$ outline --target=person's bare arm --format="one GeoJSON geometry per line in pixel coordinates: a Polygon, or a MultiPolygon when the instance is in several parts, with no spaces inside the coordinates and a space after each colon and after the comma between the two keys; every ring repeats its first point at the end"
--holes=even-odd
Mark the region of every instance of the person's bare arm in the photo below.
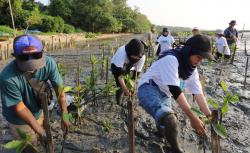
{"type": "MultiPolygon", "coordinates": [[[[64,91],[61,91],[60,95],[58,92],[55,94],[58,96],[58,100],[61,110],[62,113],[68,113],[67,108],[66,99],[66,95],[64,91]]],[[[56,89],[57,92],[59,90],[56,89]]]]}
{"type": "Polygon", "coordinates": [[[199,135],[206,135],[206,132],[205,131],[203,122],[196,116],[195,115],[191,110],[191,108],[186,99],[183,93],[181,93],[176,100],[179,105],[181,108],[189,118],[191,123],[191,125],[196,131],[199,135]]]}
{"type": "Polygon", "coordinates": [[[17,104],[18,105],[13,106],[16,113],[19,118],[21,119],[31,127],[37,134],[41,136],[44,135],[45,132],[42,126],[40,125],[39,124],[36,119],[31,112],[25,105],[22,101],[17,104]]]}
{"type": "Polygon", "coordinates": [[[63,119],[63,114],[68,114],[66,99],[66,95],[64,91],[60,91],[60,94],[58,88],[55,88],[56,94],[58,98],[58,100],[61,110],[62,126],[62,128],[65,128],[66,127],[67,129],[70,124],[70,122],[63,119]]]}
{"type": "Polygon", "coordinates": [[[207,116],[211,116],[211,112],[209,108],[206,100],[203,94],[195,94],[194,96],[195,100],[199,106],[202,112],[207,116]]]}
{"type": "Polygon", "coordinates": [[[128,89],[122,76],[119,76],[118,79],[122,89],[125,95],[128,96],[130,95],[130,91],[128,89]]]}

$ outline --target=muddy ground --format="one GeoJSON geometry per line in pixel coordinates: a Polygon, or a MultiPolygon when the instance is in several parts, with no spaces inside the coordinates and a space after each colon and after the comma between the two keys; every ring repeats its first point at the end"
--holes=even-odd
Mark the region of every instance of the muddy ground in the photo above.
{"type": "MultiPolygon", "coordinates": [[[[229,87],[230,91],[239,95],[240,99],[239,103],[230,106],[230,110],[223,120],[223,123],[228,131],[228,137],[221,141],[222,153],[250,153],[250,79],[248,74],[245,89],[243,84],[246,64],[246,57],[243,51],[243,44],[239,44],[239,48],[235,60],[234,64],[210,63],[205,61],[199,68],[199,70],[203,69],[206,80],[204,91],[207,97],[211,97],[220,96],[223,92],[218,88],[215,92],[216,84],[219,80],[225,80],[229,87]],[[220,68],[222,71],[221,75],[219,75],[220,68]]],[[[124,153],[128,152],[128,141],[127,114],[126,108],[117,105],[113,97],[96,102],[97,105],[88,104],[86,108],[80,129],[73,125],[68,135],[65,147],[65,152],[70,153],[78,153],[82,152],[87,153],[124,153]],[[102,124],[103,120],[113,126],[108,132],[102,124]]],[[[113,46],[113,50],[133,37],[141,37],[141,35],[134,36],[126,36],[122,38],[91,42],[89,49],[87,44],[83,43],[78,43],[79,48],[67,50],[67,49],[55,52],[48,52],[57,62],[62,64],[68,71],[67,75],[63,78],[66,85],[75,86],[77,60],[83,68],[81,78],[89,74],[90,69],[89,56],[91,54],[100,55],[102,48],[99,44],[105,44],[105,55],[111,58],[113,46]]],[[[168,145],[165,139],[159,138],[154,124],[154,120],[139,106],[137,100],[134,104],[135,108],[135,115],[136,153],[158,153],[169,152],[168,145]]],[[[204,152],[199,144],[199,139],[193,131],[188,120],[173,100],[174,109],[178,112],[178,116],[180,133],[180,138],[183,147],[186,153],[199,153],[204,152]]],[[[60,128],[58,109],[56,106],[52,112],[52,131],[55,144],[56,152],[60,152],[63,133],[60,128]]],[[[8,132],[7,124],[2,116],[0,108],[0,143],[1,145],[9,141],[11,138],[8,132]]],[[[206,142],[206,152],[210,153],[211,141],[206,142]]],[[[188,95],[190,105],[197,106],[192,101],[192,97],[188,95]]],[[[6,153],[10,152],[0,147],[0,152],[6,153]]],[[[207,125],[208,136],[211,128],[207,125]]],[[[104,79],[99,81],[100,83],[104,82],[104,79]]],[[[123,104],[126,105],[125,99],[123,104]]]]}

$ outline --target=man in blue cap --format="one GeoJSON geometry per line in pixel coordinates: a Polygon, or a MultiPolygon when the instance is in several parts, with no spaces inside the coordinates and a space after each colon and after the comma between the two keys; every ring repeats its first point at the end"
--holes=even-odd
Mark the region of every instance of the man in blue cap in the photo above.
{"type": "MultiPolygon", "coordinates": [[[[45,55],[43,46],[41,42],[37,37],[29,35],[22,35],[15,38],[13,44],[13,48],[14,52],[13,55],[15,59],[5,66],[5,67],[0,74],[0,82],[1,98],[3,110],[3,115],[9,124],[10,132],[15,138],[18,138],[18,135],[16,131],[17,128],[27,133],[32,135],[33,141],[36,142],[36,135],[41,138],[46,138],[45,130],[42,125],[43,123],[43,114],[41,106],[41,101],[36,94],[35,89],[31,86],[30,79],[33,79],[41,82],[43,81],[45,82],[50,81],[56,93],[59,98],[58,100],[61,108],[62,115],[68,113],[67,111],[65,93],[63,92],[59,92],[59,88],[63,86],[63,82],[58,70],[55,62],[52,58],[45,55]],[[25,75],[28,73],[33,75],[29,78],[25,75]]],[[[62,119],[62,128],[68,128],[70,122],[62,119]]]]}

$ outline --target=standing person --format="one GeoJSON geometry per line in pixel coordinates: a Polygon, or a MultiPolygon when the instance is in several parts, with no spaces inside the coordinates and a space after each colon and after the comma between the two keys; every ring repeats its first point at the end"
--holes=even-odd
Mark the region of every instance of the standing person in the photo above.
{"type": "Polygon", "coordinates": [[[229,23],[229,26],[226,30],[225,28],[224,35],[230,48],[232,47],[232,45],[236,43],[238,39],[238,33],[237,29],[234,28],[235,24],[236,26],[236,22],[237,21],[233,20],[229,23]]]}
{"type": "Polygon", "coordinates": [[[163,28],[162,35],[157,39],[157,43],[159,43],[159,45],[156,55],[158,56],[162,54],[166,51],[172,49],[175,42],[174,38],[171,36],[167,28],[163,28]]]}
{"type": "Polygon", "coordinates": [[[19,138],[16,129],[18,128],[23,131],[32,136],[34,143],[38,142],[37,141],[37,136],[42,139],[46,141],[46,136],[45,131],[43,127],[43,112],[41,106],[41,92],[46,92],[49,96],[50,92],[49,88],[46,83],[46,90],[38,92],[31,86],[31,80],[35,81],[39,81],[39,84],[35,84],[37,88],[42,89],[40,84],[45,85],[42,81],[46,82],[49,80],[53,87],[56,93],[61,109],[62,115],[61,122],[62,128],[68,128],[69,124],[69,121],[63,120],[63,114],[68,114],[67,110],[65,96],[64,92],[59,93],[59,88],[63,86],[63,82],[57,68],[55,61],[50,57],[45,55],[43,46],[41,41],[37,37],[30,35],[22,35],[15,38],[13,44],[13,48],[14,52],[13,55],[15,59],[5,66],[5,67],[0,74],[0,82],[1,98],[3,110],[3,115],[8,122],[9,129],[14,138],[19,138]]]}
{"type": "Polygon", "coordinates": [[[116,82],[116,86],[120,88],[116,91],[116,98],[117,104],[121,105],[121,101],[123,93],[127,96],[131,96],[133,91],[129,91],[124,80],[123,76],[130,73],[132,70],[132,79],[135,79],[136,75],[137,77],[142,70],[142,69],[145,62],[144,47],[141,41],[137,39],[132,39],[128,44],[124,45],[119,48],[118,49],[114,55],[111,60],[111,70],[116,82]]]}
{"type": "Polygon", "coordinates": [[[139,81],[138,86],[138,96],[140,105],[155,119],[157,128],[162,136],[166,138],[171,145],[173,152],[177,153],[181,153],[183,152],[179,144],[178,137],[178,132],[177,119],[174,111],[171,106],[171,95],[174,98],[184,112],[189,118],[192,126],[197,133],[201,136],[206,135],[203,122],[192,112],[189,103],[188,103],[184,94],[180,88],[180,81],[184,79],[184,88],[194,95],[194,97],[200,108],[203,113],[207,116],[211,116],[211,112],[208,106],[202,91],[201,82],[200,84],[198,71],[196,67],[202,60],[203,58],[207,58],[212,59],[211,48],[211,40],[207,36],[201,35],[196,35],[188,40],[183,48],[173,49],[166,52],[156,61],[152,64],[150,68],[144,73],[139,81]]]}
{"type": "Polygon", "coordinates": [[[225,61],[228,61],[226,60],[230,59],[230,50],[225,37],[224,36],[223,30],[221,29],[217,29],[215,35],[216,33],[216,50],[217,48],[216,57],[215,55],[216,59],[217,59],[223,56],[224,56],[225,61]]]}
{"type": "Polygon", "coordinates": [[[148,56],[151,57],[155,54],[154,53],[155,44],[157,40],[157,35],[156,30],[154,26],[152,26],[150,31],[151,32],[147,33],[147,40],[146,41],[148,45],[148,56]]]}
{"type": "Polygon", "coordinates": [[[187,40],[196,35],[200,34],[200,32],[198,28],[196,27],[195,26],[192,30],[192,35],[190,35],[185,39],[187,40]]]}

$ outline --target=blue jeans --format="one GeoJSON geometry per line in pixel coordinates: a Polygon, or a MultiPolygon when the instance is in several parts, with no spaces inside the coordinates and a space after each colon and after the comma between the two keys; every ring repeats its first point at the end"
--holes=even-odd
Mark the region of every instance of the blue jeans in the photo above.
{"type": "Polygon", "coordinates": [[[171,97],[169,97],[159,89],[159,87],[154,85],[145,83],[138,88],[138,92],[137,95],[139,99],[139,104],[155,119],[156,123],[159,123],[160,119],[166,114],[170,113],[174,113],[173,109],[172,111],[171,101],[171,97]]]}

